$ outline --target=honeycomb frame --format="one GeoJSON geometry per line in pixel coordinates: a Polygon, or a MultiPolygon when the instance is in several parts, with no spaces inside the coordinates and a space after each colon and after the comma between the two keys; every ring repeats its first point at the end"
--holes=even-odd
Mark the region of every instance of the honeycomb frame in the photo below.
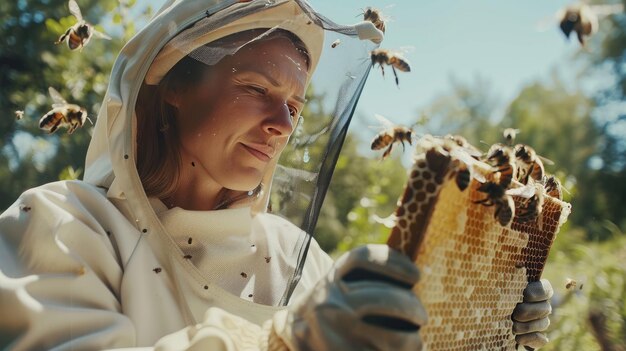
{"type": "MultiPolygon", "coordinates": [[[[416,155],[404,191],[396,210],[396,222],[387,244],[412,258],[420,270],[421,279],[414,289],[428,312],[428,323],[419,330],[425,350],[515,350],[516,344],[512,329],[511,315],[516,305],[522,301],[522,293],[528,282],[539,281],[551,246],[560,227],[566,220],[570,210],[569,204],[545,194],[543,209],[537,219],[523,223],[515,216],[510,224],[504,228],[494,217],[494,207],[474,203],[485,197],[485,193],[478,191],[479,182],[472,179],[467,189],[461,191],[453,178],[460,161],[454,153],[446,152],[435,139],[427,139],[426,143],[422,142],[416,155]]],[[[494,171],[488,165],[477,161],[472,170],[488,178],[494,171]]],[[[513,195],[516,207],[523,206],[525,199],[513,195]]]]}

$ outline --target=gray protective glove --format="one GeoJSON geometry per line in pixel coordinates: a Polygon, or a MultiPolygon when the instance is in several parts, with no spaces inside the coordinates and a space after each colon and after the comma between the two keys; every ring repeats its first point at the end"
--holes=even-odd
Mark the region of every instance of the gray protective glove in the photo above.
{"type": "Polygon", "coordinates": [[[539,281],[529,283],[523,292],[523,303],[518,304],[514,310],[512,315],[513,323],[513,332],[516,336],[515,338],[518,345],[524,346],[527,350],[531,350],[539,348],[545,345],[548,341],[547,336],[541,332],[546,330],[550,324],[549,315],[552,311],[549,299],[553,296],[553,288],[548,280],[543,279],[539,281]]]}
{"type": "Polygon", "coordinates": [[[422,344],[419,334],[419,328],[427,322],[426,311],[411,289],[419,279],[419,271],[410,259],[385,245],[367,245],[348,252],[339,258],[327,276],[318,283],[311,292],[294,302],[289,308],[290,340],[291,347],[300,350],[421,350],[422,344]]]}

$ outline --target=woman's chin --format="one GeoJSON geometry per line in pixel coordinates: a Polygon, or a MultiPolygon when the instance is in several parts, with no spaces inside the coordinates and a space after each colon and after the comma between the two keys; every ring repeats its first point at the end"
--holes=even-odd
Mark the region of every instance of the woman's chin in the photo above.
{"type": "Polygon", "coordinates": [[[244,177],[237,179],[231,178],[224,186],[225,188],[236,191],[246,191],[244,192],[252,191],[258,187],[262,180],[262,176],[256,176],[254,177],[244,177]]]}

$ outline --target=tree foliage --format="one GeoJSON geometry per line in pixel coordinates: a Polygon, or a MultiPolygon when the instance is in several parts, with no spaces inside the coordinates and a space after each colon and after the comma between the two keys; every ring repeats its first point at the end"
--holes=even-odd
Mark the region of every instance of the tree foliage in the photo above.
{"type": "Polygon", "coordinates": [[[62,129],[51,135],[38,129],[39,119],[51,108],[52,100],[48,95],[48,87],[53,87],[59,91],[66,101],[85,107],[94,122],[108,83],[109,74],[115,58],[125,41],[134,34],[133,19],[114,15],[126,12],[134,6],[134,2],[110,0],[85,0],[79,2],[85,20],[95,25],[99,31],[108,33],[114,39],[109,41],[93,38],[83,50],[70,51],[65,43],[58,45],[53,44],[67,28],[76,23],[76,19],[70,14],[67,0],[20,0],[0,2],[0,35],[3,39],[0,49],[0,84],[3,88],[0,98],[0,110],[4,116],[0,120],[0,210],[7,208],[25,189],[58,179],[60,173],[69,166],[76,170],[82,169],[92,127],[89,123],[70,136],[62,129]],[[24,110],[24,118],[17,121],[13,113],[18,110],[24,110]],[[105,29],[100,23],[110,25],[105,29]]]}

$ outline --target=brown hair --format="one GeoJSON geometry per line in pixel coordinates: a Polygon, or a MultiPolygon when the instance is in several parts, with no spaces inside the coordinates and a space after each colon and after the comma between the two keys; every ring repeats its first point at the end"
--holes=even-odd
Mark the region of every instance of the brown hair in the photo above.
{"type": "MultiPolygon", "coordinates": [[[[166,101],[166,94],[173,92],[180,93],[193,88],[200,83],[205,71],[209,66],[186,55],[170,70],[156,86],[143,83],[139,92],[135,109],[137,120],[137,170],[145,191],[148,197],[156,197],[162,199],[171,197],[176,190],[181,165],[180,148],[176,118],[176,108],[166,101]]],[[[303,56],[309,69],[311,64],[310,57],[305,45],[296,35],[285,30],[279,29],[270,32],[263,40],[283,36],[289,39],[303,56]]],[[[258,30],[250,30],[230,35],[218,41],[224,42],[246,38],[250,39],[258,36],[258,30]]]]}

